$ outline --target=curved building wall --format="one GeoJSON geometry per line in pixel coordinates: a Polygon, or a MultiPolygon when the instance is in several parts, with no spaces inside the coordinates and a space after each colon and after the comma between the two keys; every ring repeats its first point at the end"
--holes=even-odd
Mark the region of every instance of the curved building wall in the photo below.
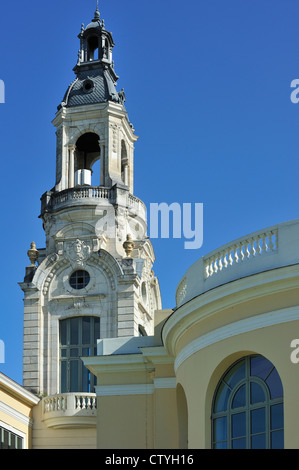
{"type": "Polygon", "coordinates": [[[218,383],[222,375],[236,360],[246,356],[255,354],[263,356],[273,363],[280,376],[284,392],[284,448],[299,448],[299,439],[296,432],[296,422],[299,417],[299,412],[296,402],[296,391],[299,385],[299,366],[291,361],[291,343],[299,332],[299,269],[298,264],[257,274],[222,285],[193,299],[176,310],[164,325],[163,338],[168,353],[174,357],[174,367],[177,381],[185,391],[188,409],[188,448],[211,448],[211,414],[213,397],[218,383]]]}

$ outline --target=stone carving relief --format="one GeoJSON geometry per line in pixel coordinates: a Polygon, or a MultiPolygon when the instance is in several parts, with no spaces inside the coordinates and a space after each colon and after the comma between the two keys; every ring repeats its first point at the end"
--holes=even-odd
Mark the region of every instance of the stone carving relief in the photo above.
{"type": "Polygon", "coordinates": [[[65,242],[64,253],[65,255],[73,265],[79,266],[83,266],[91,254],[92,251],[90,246],[85,242],[79,239],[77,239],[77,240],[69,242],[65,242]]]}

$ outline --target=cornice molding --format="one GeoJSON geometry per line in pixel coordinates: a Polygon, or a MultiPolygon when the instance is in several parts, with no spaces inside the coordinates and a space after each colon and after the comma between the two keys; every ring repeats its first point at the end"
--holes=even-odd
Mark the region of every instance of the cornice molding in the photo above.
{"type": "Polygon", "coordinates": [[[32,405],[36,405],[40,400],[40,398],[34,395],[23,387],[8,377],[1,373],[0,374],[0,389],[6,390],[15,397],[15,398],[27,403],[32,406],[32,405]]]}
{"type": "Polygon", "coordinates": [[[94,388],[98,397],[105,396],[113,396],[136,395],[146,395],[153,394],[154,390],[154,384],[127,384],[123,385],[118,385],[98,386],[94,388]]]}
{"type": "Polygon", "coordinates": [[[291,289],[296,289],[299,285],[299,264],[294,266],[284,267],[253,275],[221,285],[199,295],[177,309],[169,318],[165,323],[162,332],[163,342],[170,356],[175,356],[177,351],[177,343],[181,336],[189,329],[200,323],[204,319],[211,318],[220,311],[225,309],[234,307],[243,303],[255,300],[261,297],[285,291],[291,289]]]}
{"type": "Polygon", "coordinates": [[[3,412],[12,418],[17,420],[18,421],[27,426],[32,427],[33,423],[32,419],[28,417],[22,413],[16,410],[10,406],[0,401],[0,411],[3,412]]]}
{"type": "Polygon", "coordinates": [[[177,383],[175,377],[165,377],[160,378],[154,378],[154,385],[155,389],[172,389],[176,388],[177,383]]]}
{"type": "Polygon", "coordinates": [[[190,357],[194,354],[207,347],[229,338],[263,328],[285,323],[299,320],[299,306],[297,307],[291,307],[253,316],[245,319],[240,320],[216,329],[192,341],[179,352],[175,360],[174,367],[175,373],[181,365],[190,357]]]}

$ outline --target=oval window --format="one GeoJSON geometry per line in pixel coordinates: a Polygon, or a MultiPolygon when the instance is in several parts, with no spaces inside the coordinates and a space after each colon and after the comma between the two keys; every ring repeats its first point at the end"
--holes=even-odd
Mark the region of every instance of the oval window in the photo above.
{"type": "Polygon", "coordinates": [[[89,284],[90,280],[90,276],[88,272],[84,270],[77,270],[79,271],[75,271],[70,277],[70,280],[69,280],[71,287],[78,290],[84,288],[89,284]]]}

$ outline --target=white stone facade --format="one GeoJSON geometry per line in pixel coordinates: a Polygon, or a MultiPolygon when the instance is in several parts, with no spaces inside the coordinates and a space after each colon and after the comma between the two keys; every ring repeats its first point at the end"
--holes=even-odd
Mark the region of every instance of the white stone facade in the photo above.
{"type": "Polygon", "coordinates": [[[41,197],[41,216],[46,237],[46,247],[38,252],[37,265],[27,267],[25,281],[19,284],[24,292],[24,365],[23,382],[25,387],[35,393],[51,396],[60,393],[60,344],[59,333],[61,320],[78,316],[100,317],[100,339],[153,334],[154,311],[161,308],[159,284],[153,273],[152,268],[155,258],[152,245],[147,235],[146,209],[142,201],[133,195],[134,143],[137,139],[122,102],[109,101],[72,107],[63,106],[59,108],[53,123],[57,130],[56,179],[54,188],[41,197]],[[70,275],[79,270],[87,271],[90,280],[84,288],[76,289],[70,286],[70,275]],[[96,185],[91,185],[90,176],[96,161],[100,161],[100,174],[96,185]],[[77,180],[83,171],[85,180],[77,180]]]}

